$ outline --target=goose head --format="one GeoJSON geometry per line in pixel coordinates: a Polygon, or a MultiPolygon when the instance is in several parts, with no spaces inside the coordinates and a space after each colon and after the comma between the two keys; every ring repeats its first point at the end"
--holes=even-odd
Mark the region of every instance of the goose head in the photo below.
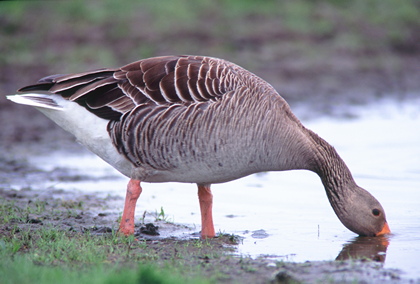
{"type": "Polygon", "coordinates": [[[312,145],[315,145],[313,149],[314,157],[313,161],[315,161],[310,168],[320,176],[331,205],[338,218],[346,228],[361,236],[377,236],[387,234],[391,232],[386,220],[385,212],[382,206],[378,200],[366,190],[356,184],[350,171],[345,163],[341,158],[333,147],[313,132],[308,130],[308,136],[311,137],[312,145]]]}
{"type": "Polygon", "coordinates": [[[333,208],[338,217],[345,227],[357,234],[361,236],[368,236],[370,237],[382,235],[390,233],[390,229],[386,220],[385,212],[378,200],[367,191],[355,184],[352,189],[346,189],[347,193],[343,197],[338,200],[333,197],[330,200],[333,208]]]}

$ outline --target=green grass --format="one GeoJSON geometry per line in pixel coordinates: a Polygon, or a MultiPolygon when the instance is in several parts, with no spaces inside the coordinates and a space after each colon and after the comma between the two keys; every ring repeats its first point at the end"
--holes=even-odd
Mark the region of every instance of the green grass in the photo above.
{"type": "MultiPolygon", "coordinates": [[[[222,273],[216,273],[214,277],[204,278],[205,270],[204,264],[210,260],[218,260],[223,257],[225,249],[215,249],[215,243],[209,240],[172,240],[159,243],[148,243],[143,240],[137,240],[132,236],[126,237],[119,235],[116,231],[103,235],[97,235],[88,230],[77,231],[71,230],[63,230],[59,225],[54,226],[49,223],[49,218],[41,218],[44,224],[32,223],[30,216],[42,216],[47,215],[54,219],[62,218],[62,222],[71,221],[72,215],[77,214],[74,210],[81,209],[83,205],[77,202],[53,200],[47,202],[38,200],[30,202],[25,205],[4,199],[0,199],[0,274],[2,278],[1,283],[139,283],[214,283],[222,277],[227,277],[222,273]],[[51,213],[51,207],[56,211],[51,213]]],[[[162,208],[160,218],[166,218],[162,208]]]]}
{"type": "Polygon", "coordinates": [[[165,212],[163,208],[164,207],[161,207],[159,213],[157,210],[155,213],[156,216],[155,221],[163,221],[169,223],[173,223],[173,218],[168,216],[165,212]]]}
{"type": "Polygon", "coordinates": [[[147,248],[145,242],[136,240],[132,237],[122,237],[116,234],[109,236],[94,236],[89,233],[79,233],[65,232],[53,227],[36,230],[13,229],[8,236],[0,237],[0,275],[2,275],[2,283],[209,283],[191,274],[200,271],[196,266],[187,278],[180,273],[182,269],[182,262],[178,262],[174,259],[154,264],[158,257],[154,251],[147,248]]]}
{"type": "Polygon", "coordinates": [[[141,265],[136,268],[132,268],[104,265],[94,265],[82,270],[76,270],[59,266],[45,266],[36,264],[25,256],[17,256],[12,259],[6,260],[2,259],[0,267],[0,272],[2,276],[2,284],[17,283],[23,284],[28,283],[60,283],[64,284],[69,283],[105,284],[120,283],[142,283],[146,284],[183,283],[209,283],[198,279],[187,279],[178,274],[174,274],[172,270],[158,268],[152,265],[141,265]]]}
{"type": "Polygon", "coordinates": [[[182,249],[187,248],[189,244],[179,244],[178,249],[178,255],[174,255],[166,260],[160,258],[153,249],[149,249],[144,241],[135,240],[134,237],[122,237],[115,233],[109,236],[94,236],[89,233],[84,233],[65,232],[53,227],[36,230],[13,230],[6,236],[0,237],[0,275],[2,275],[2,283],[209,283],[208,280],[199,279],[200,267],[184,267],[188,253],[182,249]],[[187,276],[183,275],[181,271],[187,271],[187,276]]]}

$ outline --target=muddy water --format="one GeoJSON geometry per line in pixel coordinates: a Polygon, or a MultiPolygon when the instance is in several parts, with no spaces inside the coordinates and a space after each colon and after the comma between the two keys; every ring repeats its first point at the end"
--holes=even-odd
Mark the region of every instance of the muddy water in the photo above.
{"type": "MultiPolygon", "coordinates": [[[[384,238],[359,238],[340,223],[329,204],[319,178],[311,172],[299,171],[256,174],[236,181],[213,186],[215,230],[242,236],[243,240],[239,247],[239,253],[256,257],[263,255],[286,261],[331,260],[352,257],[371,257],[384,262],[384,267],[401,269],[409,278],[420,278],[420,192],[420,101],[405,103],[383,101],[369,107],[355,108],[354,112],[359,117],[350,119],[336,119],[326,118],[304,121],[305,125],[319,134],[335,147],[351,169],[358,184],[371,192],[382,204],[386,211],[388,222],[393,234],[384,238]]],[[[127,180],[96,157],[89,154],[70,156],[53,153],[47,157],[34,157],[32,161],[47,170],[57,167],[71,168],[77,173],[98,177],[99,181],[63,182],[46,185],[57,188],[98,192],[102,195],[110,193],[124,196],[127,180]]],[[[137,206],[137,217],[146,210],[154,212],[163,208],[167,217],[174,222],[186,224],[198,232],[200,228],[200,218],[195,184],[143,184],[143,192],[137,206]]],[[[306,109],[299,109],[296,114],[304,113],[306,109]]],[[[121,204],[117,211],[122,211],[123,200],[121,204]]]]}

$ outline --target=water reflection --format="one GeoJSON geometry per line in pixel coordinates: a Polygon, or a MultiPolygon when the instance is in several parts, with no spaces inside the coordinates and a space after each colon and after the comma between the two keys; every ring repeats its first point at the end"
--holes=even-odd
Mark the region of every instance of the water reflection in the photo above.
{"type": "Polygon", "coordinates": [[[386,256],[386,252],[389,244],[389,240],[387,236],[381,236],[377,237],[357,237],[345,245],[335,260],[360,259],[368,259],[384,263],[386,256]]]}

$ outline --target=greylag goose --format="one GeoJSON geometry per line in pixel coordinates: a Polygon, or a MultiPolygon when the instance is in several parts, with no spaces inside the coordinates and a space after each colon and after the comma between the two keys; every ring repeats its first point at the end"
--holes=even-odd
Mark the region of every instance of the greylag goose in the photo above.
{"type": "Polygon", "coordinates": [[[212,201],[211,184],[231,181],[257,172],[305,169],[317,173],[320,177],[333,210],[346,228],[362,236],[375,236],[390,233],[383,208],[371,194],[356,184],[349,169],[333,147],[309,129],[305,128],[292,112],[289,106],[270,84],[248,71],[230,62],[216,58],[197,56],[163,56],[141,60],[116,69],[103,69],[68,75],[55,75],[43,78],[35,84],[19,89],[17,95],[7,97],[14,102],[34,106],[64,129],[74,135],[78,141],[130,179],[127,188],[124,208],[119,231],[126,235],[134,234],[134,215],[136,203],[142,191],[140,182],[180,182],[197,184],[202,223],[201,238],[215,237],[212,215],[212,201]]]}

